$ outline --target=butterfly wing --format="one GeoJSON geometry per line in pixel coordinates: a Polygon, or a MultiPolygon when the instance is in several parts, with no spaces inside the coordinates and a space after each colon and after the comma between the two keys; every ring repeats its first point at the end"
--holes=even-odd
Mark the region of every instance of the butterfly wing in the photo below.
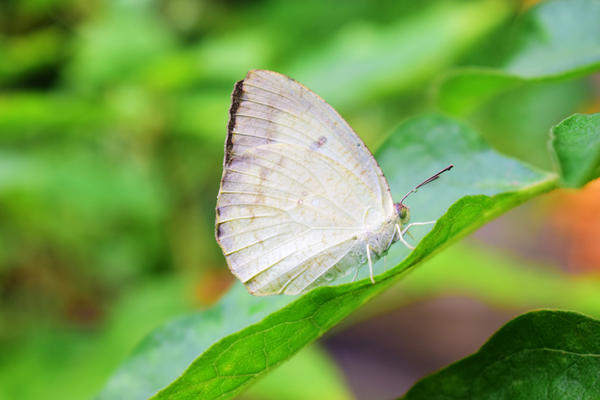
{"type": "Polygon", "coordinates": [[[230,269],[248,288],[251,293],[261,295],[282,293],[295,294],[347,272],[347,266],[361,257],[360,233],[393,215],[393,204],[387,182],[376,162],[364,144],[343,119],[324,101],[310,90],[293,80],[275,72],[257,70],[250,71],[245,79],[237,83],[232,96],[223,174],[217,205],[216,233],[230,269]]]}

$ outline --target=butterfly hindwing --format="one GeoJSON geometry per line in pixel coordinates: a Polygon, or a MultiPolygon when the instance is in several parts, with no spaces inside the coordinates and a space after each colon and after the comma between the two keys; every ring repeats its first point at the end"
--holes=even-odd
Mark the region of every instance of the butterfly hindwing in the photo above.
{"type": "Polygon", "coordinates": [[[380,222],[391,215],[393,208],[388,186],[375,160],[360,139],[334,110],[318,96],[300,84],[280,74],[268,71],[250,71],[246,79],[237,83],[233,95],[223,174],[217,205],[217,237],[232,272],[255,294],[262,295],[282,293],[296,294],[324,280],[347,272],[345,267],[356,255],[359,234],[368,228],[367,223],[380,222]]]}

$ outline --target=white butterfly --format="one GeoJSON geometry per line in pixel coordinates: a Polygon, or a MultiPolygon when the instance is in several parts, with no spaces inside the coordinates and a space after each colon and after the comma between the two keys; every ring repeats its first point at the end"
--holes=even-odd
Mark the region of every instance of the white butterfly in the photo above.
{"type": "Polygon", "coordinates": [[[331,106],[303,85],[279,73],[263,70],[252,70],[245,79],[236,83],[232,96],[223,170],[216,211],[216,236],[232,272],[254,295],[297,294],[333,280],[368,262],[370,275],[374,283],[372,261],[381,257],[394,242],[399,240],[412,249],[403,236],[411,226],[432,223],[436,221],[408,224],[409,210],[402,202],[408,195],[452,167],[444,169],[413,189],[398,203],[393,202],[388,183],[375,159],[359,137],[331,106]]]}

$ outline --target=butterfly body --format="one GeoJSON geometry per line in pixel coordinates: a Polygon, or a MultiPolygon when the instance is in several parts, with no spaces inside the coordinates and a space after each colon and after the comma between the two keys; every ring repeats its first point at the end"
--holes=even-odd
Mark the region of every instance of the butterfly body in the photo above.
{"type": "Polygon", "coordinates": [[[373,254],[377,259],[383,256],[394,242],[398,241],[396,229],[396,225],[402,226],[400,218],[398,215],[394,215],[393,217],[383,222],[377,226],[374,226],[364,234],[362,240],[365,244],[365,249],[367,244],[368,244],[373,254]]]}
{"type": "Polygon", "coordinates": [[[254,70],[236,84],[233,93],[221,184],[217,200],[216,235],[231,271],[254,295],[296,294],[329,282],[352,271],[368,261],[372,272],[372,262],[384,254],[395,240],[403,240],[400,228],[406,221],[406,207],[393,202],[388,184],[379,166],[363,142],[337,112],[316,94],[292,79],[272,71],[254,70]]]}

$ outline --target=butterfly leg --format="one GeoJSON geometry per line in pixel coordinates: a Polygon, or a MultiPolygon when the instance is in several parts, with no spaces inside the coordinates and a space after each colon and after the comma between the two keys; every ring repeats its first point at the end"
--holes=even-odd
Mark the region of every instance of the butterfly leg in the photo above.
{"type": "Polygon", "coordinates": [[[411,245],[404,239],[403,234],[405,233],[404,229],[403,231],[400,230],[400,226],[397,224],[395,225],[399,236],[399,240],[408,248],[412,250],[413,248],[414,250],[414,246],[411,245]]]}
{"type": "Polygon", "coordinates": [[[436,220],[432,221],[422,222],[414,222],[407,225],[402,231],[402,235],[406,234],[409,228],[413,226],[427,225],[432,224],[434,224],[438,221],[436,220]]]}
{"type": "Polygon", "coordinates": [[[354,276],[352,280],[352,282],[355,282],[358,277],[359,270],[359,266],[357,264],[356,270],[354,276]]]}
{"type": "Polygon", "coordinates": [[[369,244],[366,245],[366,250],[369,267],[369,272],[371,281],[374,285],[375,282],[373,272],[373,268],[371,256],[370,252],[371,250],[369,244]]]}

